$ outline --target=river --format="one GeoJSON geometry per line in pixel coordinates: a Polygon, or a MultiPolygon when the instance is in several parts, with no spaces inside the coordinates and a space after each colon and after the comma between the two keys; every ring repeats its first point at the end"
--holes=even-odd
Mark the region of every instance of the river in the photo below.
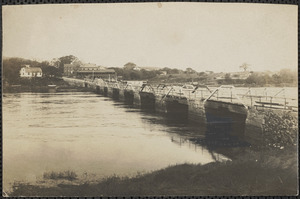
{"type": "Polygon", "coordinates": [[[141,110],[96,94],[88,92],[66,92],[64,93],[4,93],[3,98],[3,181],[4,189],[9,189],[14,182],[26,182],[33,183],[42,179],[45,172],[74,171],[81,179],[100,179],[104,177],[115,175],[124,176],[134,176],[140,173],[149,172],[177,164],[189,163],[206,164],[214,161],[225,160],[225,156],[216,153],[203,146],[191,142],[189,138],[204,137],[204,130],[199,126],[190,125],[176,121],[169,120],[158,114],[143,112],[141,110]]]}

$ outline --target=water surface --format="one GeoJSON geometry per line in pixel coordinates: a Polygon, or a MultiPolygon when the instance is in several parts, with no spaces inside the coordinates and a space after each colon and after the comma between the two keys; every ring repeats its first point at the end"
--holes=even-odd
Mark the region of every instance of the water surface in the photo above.
{"type": "Polygon", "coordinates": [[[11,183],[19,181],[34,182],[42,177],[44,172],[70,170],[76,172],[80,178],[86,177],[86,173],[98,179],[116,174],[122,176],[133,176],[140,172],[149,172],[172,165],[186,163],[198,163],[205,164],[213,161],[225,159],[222,155],[216,154],[202,146],[191,143],[188,137],[204,137],[204,132],[199,126],[195,127],[180,123],[180,121],[170,121],[159,115],[141,112],[140,109],[130,107],[121,102],[117,102],[93,93],[73,92],[75,93],[32,93],[4,94],[3,99],[3,178],[4,188],[10,187],[11,183]]]}

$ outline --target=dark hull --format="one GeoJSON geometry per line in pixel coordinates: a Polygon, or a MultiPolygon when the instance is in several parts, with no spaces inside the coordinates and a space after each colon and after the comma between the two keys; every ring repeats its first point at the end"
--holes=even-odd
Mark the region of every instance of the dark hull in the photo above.
{"type": "Polygon", "coordinates": [[[155,110],[155,95],[152,93],[144,92],[140,92],[141,106],[142,109],[155,110]]]}
{"type": "Polygon", "coordinates": [[[223,102],[217,101],[208,101],[204,104],[207,124],[207,133],[209,136],[224,137],[231,137],[242,138],[244,134],[245,128],[245,123],[247,116],[247,109],[243,105],[223,102]]]}

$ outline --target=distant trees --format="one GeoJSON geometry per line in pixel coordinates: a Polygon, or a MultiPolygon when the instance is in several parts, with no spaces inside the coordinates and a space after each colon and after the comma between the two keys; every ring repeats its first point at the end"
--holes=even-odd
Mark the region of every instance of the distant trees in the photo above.
{"type": "Polygon", "coordinates": [[[133,70],[136,66],[137,65],[131,62],[129,62],[124,65],[124,70],[133,70]]]}
{"type": "MultiPolygon", "coordinates": [[[[141,67],[139,70],[135,70],[136,64],[129,62],[124,65],[124,68],[112,67],[110,68],[115,70],[118,76],[122,76],[123,80],[150,80],[150,79],[176,82],[197,81],[203,83],[210,82],[215,82],[221,84],[247,84],[251,85],[264,86],[268,84],[275,85],[280,85],[285,84],[292,85],[296,85],[298,78],[298,73],[289,69],[281,69],[278,73],[271,75],[268,73],[253,73],[246,79],[239,79],[229,73],[225,74],[224,79],[217,79],[213,73],[202,72],[198,73],[191,68],[188,68],[184,71],[180,69],[164,67],[164,68],[157,70],[146,70],[141,67]],[[160,74],[167,74],[163,76],[160,74]]],[[[22,82],[20,76],[20,69],[25,65],[29,65],[32,67],[39,67],[42,69],[44,77],[58,77],[62,76],[64,64],[73,64],[79,67],[82,63],[78,58],[72,55],[69,55],[54,59],[50,62],[45,61],[41,62],[20,58],[3,58],[3,67],[2,76],[4,81],[10,84],[18,84],[22,82]]],[[[243,68],[244,71],[248,70],[249,65],[245,63],[239,68],[243,68]]]]}
{"type": "Polygon", "coordinates": [[[42,69],[42,71],[44,76],[47,77],[56,77],[61,76],[59,69],[57,67],[53,66],[48,62],[46,61],[41,62],[38,66],[42,69]]]}
{"type": "Polygon", "coordinates": [[[179,69],[174,68],[172,69],[167,67],[163,67],[165,68],[161,69],[161,71],[166,71],[168,75],[169,74],[178,74],[183,73],[185,72],[179,69]]]}
{"type": "Polygon", "coordinates": [[[133,70],[134,67],[127,65],[128,67],[119,68],[117,67],[110,67],[110,69],[114,69],[118,76],[122,76],[122,79],[125,80],[145,80],[153,78],[160,74],[160,71],[148,71],[144,69],[138,70],[133,70]]]}
{"type": "Polygon", "coordinates": [[[269,84],[273,84],[277,85],[282,84],[287,84],[285,83],[291,84],[296,83],[298,79],[296,70],[295,72],[294,72],[289,69],[281,69],[278,74],[273,74],[271,77],[269,74],[265,73],[252,73],[245,81],[245,83],[250,84],[262,86],[269,84]]]}
{"type": "Polygon", "coordinates": [[[186,68],[186,71],[184,71],[188,74],[198,73],[193,69],[191,68],[186,68]]]}
{"type": "Polygon", "coordinates": [[[225,76],[225,82],[226,84],[230,84],[233,83],[230,73],[226,73],[225,76]]]}
{"type": "Polygon", "coordinates": [[[292,71],[289,69],[282,69],[281,71],[280,69],[279,75],[279,79],[281,82],[290,83],[296,82],[298,78],[298,72],[296,71],[292,71]]]}
{"type": "Polygon", "coordinates": [[[41,65],[42,63],[35,61],[27,59],[19,58],[13,57],[15,58],[8,58],[3,60],[3,80],[9,83],[10,84],[15,84],[19,82],[20,82],[20,71],[23,66],[24,68],[24,65],[29,65],[32,67],[41,67],[41,65]]]}
{"type": "Polygon", "coordinates": [[[266,82],[264,76],[262,74],[254,73],[252,74],[244,81],[248,84],[258,85],[262,86],[265,85],[266,82]]]}
{"type": "Polygon", "coordinates": [[[245,71],[247,71],[247,69],[248,69],[250,65],[246,63],[244,63],[240,66],[238,67],[242,69],[245,71]]]}
{"type": "Polygon", "coordinates": [[[59,70],[59,74],[62,75],[63,73],[65,63],[66,64],[71,64],[71,63],[78,66],[79,67],[82,63],[76,56],[72,55],[67,55],[69,56],[64,56],[57,59],[53,59],[52,62],[53,66],[56,66],[59,70]]]}
{"type": "Polygon", "coordinates": [[[44,78],[45,77],[58,77],[62,76],[63,69],[63,65],[66,63],[71,63],[75,61],[79,64],[79,59],[76,57],[72,55],[68,56],[61,57],[51,62],[51,63],[47,61],[40,62],[32,60],[20,58],[7,58],[3,60],[3,79],[10,84],[16,84],[20,83],[21,78],[20,77],[20,69],[25,65],[30,65],[30,67],[40,67],[42,70],[44,78]]]}

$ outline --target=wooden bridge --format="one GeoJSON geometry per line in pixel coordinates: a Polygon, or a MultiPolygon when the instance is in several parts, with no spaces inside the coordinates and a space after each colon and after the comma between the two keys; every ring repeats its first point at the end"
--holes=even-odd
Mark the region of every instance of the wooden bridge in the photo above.
{"type": "MultiPolygon", "coordinates": [[[[228,102],[234,104],[242,104],[248,107],[259,109],[281,109],[285,110],[298,111],[298,99],[279,95],[285,92],[284,88],[279,89],[274,95],[268,95],[268,88],[265,88],[261,94],[252,94],[255,88],[248,88],[244,93],[233,86],[222,85],[222,86],[215,88],[210,88],[204,85],[202,85],[191,87],[187,86],[165,85],[161,84],[155,85],[145,84],[137,85],[133,85],[129,83],[115,82],[106,82],[100,79],[90,80],[67,78],[62,78],[70,84],[81,87],[85,87],[95,89],[96,92],[116,98],[132,98],[137,93],[136,97],[143,95],[146,96],[151,96],[156,99],[156,101],[176,100],[183,103],[188,103],[185,101],[202,101],[213,100],[223,102],[228,102]]],[[[127,102],[139,101],[131,99],[127,102]]]]}
{"type": "Polygon", "coordinates": [[[253,129],[261,129],[258,131],[263,131],[264,115],[268,110],[295,112],[296,115],[298,111],[298,99],[284,96],[285,89],[279,89],[271,95],[268,89],[263,89],[261,93],[255,92],[255,88],[242,89],[237,87],[225,85],[214,88],[203,85],[193,86],[189,85],[179,86],[176,85],[150,84],[143,83],[139,84],[135,84],[120,82],[106,82],[100,79],[89,80],[66,78],[64,76],[63,80],[73,86],[84,87],[91,91],[95,92],[102,95],[110,97],[116,100],[121,100],[128,104],[139,107],[146,110],[164,113],[178,121],[188,120],[190,122],[205,123],[208,132],[215,132],[229,134],[232,136],[246,136],[251,140],[257,140],[263,133],[254,133],[253,129]],[[249,129],[249,133],[244,133],[249,129]]]}

